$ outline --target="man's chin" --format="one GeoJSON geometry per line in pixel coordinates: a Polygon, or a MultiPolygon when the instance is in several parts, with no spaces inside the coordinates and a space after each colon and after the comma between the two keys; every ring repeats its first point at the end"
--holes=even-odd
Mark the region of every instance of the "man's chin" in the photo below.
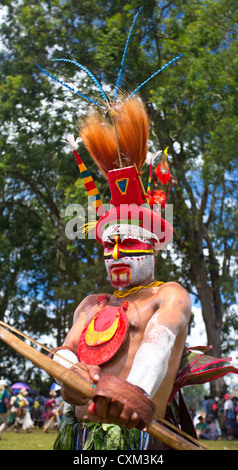
{"type": "Polygon", "coordinates": [[[126,283],[122,282],[118,283],[111,281],[111,286],[116,289],[120,289],[121,287],[121,289],[125,288],[129,288],[130,287],[130,283],[126,283]]]}

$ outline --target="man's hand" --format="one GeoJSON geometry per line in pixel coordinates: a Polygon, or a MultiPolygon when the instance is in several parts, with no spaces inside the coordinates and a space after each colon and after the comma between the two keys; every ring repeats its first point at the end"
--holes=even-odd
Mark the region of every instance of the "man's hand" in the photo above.
{"type": "MultiPolygon", "coordinates": [[[[88,365],[79,361],[75,366],[73,366],[69,369],[78,375],[84,380],[89,383],[93,384],[97,384],[100,379],[101,373],[100,367],[95,365],[88,365]],[[80,369],[76,366],[79,365],[80,369]]],[[[82,406],[88,403],[90,399],[73,391],[72,389],[62,384],[61,393],[63,400],[66,402],[76,406],[82,406]]]]}
{"type": "Polygon", "coordinates": [[[120,426],[124,426],[129,429],[131,429],[139,425],[140,419],[137,413],[132,410],[125,405],[116,400],[105,397],[98,397],[96,403],[91,402],[88,408],[88,413],[84,417],[85,420],[93,422],[113,423],[120,426]]]}
{"type": "Polygon", "coordinates": [[[85,414],[84,419],[93,422],[113,423],[122,426],[122,425],[129,429],[136,427],[142,429],[150,423],[153,418],[155,407],[154,403],[147,397],[142,390],[126,381],[122,380],[118,377],[109,375],[103,375],[97,385],[93,399],[93,402],[88,405],[88,414],[85,414]]]}

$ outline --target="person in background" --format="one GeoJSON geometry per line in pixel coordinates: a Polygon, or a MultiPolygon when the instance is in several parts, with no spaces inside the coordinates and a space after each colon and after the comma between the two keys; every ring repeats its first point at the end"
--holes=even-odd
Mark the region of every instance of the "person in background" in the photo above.
{"type": "Polygon", "coordinates": [[[234,416],[232,420],[231,429],[232,433],[232,437],[237,439],[238,437],[238,400],[237,396],[233,396],[232,400],[233,404],[233,412],[234,416]]]}
{"type": "Polygon", "coordinates": [[[203,407],[204,409],[206,415],[207,413],[207,404],[209,397],[206,395],[205,394],[203,401],[203,407]]]}
{"type": "Polygon", "coordinates": [[[27,399],[28,391],[24,388],[22,388],[19,392],[14,403],[15,408],[17,409],[15,420],[15,432],[18,432],[21,427],[23,431],[24,430],[25,430],[30,433],[30,429],[34,427],[34,424],[31,418],[30,412],[29,409],[29,403],[27,399]]]}
{"type": "Polygon", "coordinates": [[[234,417],[233,404],[229,394],[225,394],[224,397],[225,401],[224,406],[224,420],[226,432],[226,437],[227,435],[228,439],[232,439],[232,421],[234,417]]]}
{"type": "Polygon", "coordinates": [[[35,427],[42,428],[44,423],[44,415],[43,417],[44,411],[44,406],[45,402],[44,397],[42,392],[40,391],[36,396],[33,404],[32,413],[32,417],[35,427]]]}
{"type": "Polygon", "coordinates": [[[17,410],[16,406],[15,408],[15,404],[17,397],[17,393],[15,392],[14,391],[10,399],[9,416],[8,421],[9,427],[14,426],[17,410]]]}
{"type": "Polygon", "coordinates": [[[9,393],[6,388],[6,381],[4,380],[0,380],[0,434],[5,428],[7,424],[9,415],[9,411],[10,399],[9,393]]]}
{"type": "Polygon", "coordinates": [[[207,398],[206,407],[206,418],[210,417],[213,421],[214,415],[213,408],[214,402],[214,398],[212,396],[208,396],[207,398]]]}
{"type": "Polygon", "coordinates": [[[210,417],[206,418],[206,426],[200,434],[200,439],[213,440],[213,441],[218,439],[218,432],[215,424],[212,420],[210,417]]]}
{"type": "Polygon", "coordinates": [[[199,438],[201,433],[203,432],[207,425],[207,423],[205,421],[203,416],[201,414],[198,418],[198,422],[196,426],[196,429],[198,438],[199,438]]]}

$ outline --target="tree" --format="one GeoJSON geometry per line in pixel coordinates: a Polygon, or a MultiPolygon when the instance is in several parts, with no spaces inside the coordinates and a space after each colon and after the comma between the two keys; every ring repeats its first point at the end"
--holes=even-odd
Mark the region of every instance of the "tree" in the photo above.
{"type": "Polygon", "coordinates": [[[203,3],[195,1],[167,5],[167,10],[154,11],[154,21],[151,27],[157,40],[158,56],[167,58],[171,50],[184,52],[184,58],[176,67],[176,72],[170,70],[160,78],[160,82],[151,93],[154,106],[150,106],[154,133],[163,149],[168,143],[174,171],[180,182],[173,199],[175,212],[175,242],[182,255],[182,269],[189,274],[192,286],[196,287],[198,298],[201,303],[208,341],[213,347],[213,354],[220,357],[223,352],[222,346],[224,319],[228,322],[229,308],[235,301],[236,282],[233,277],[237,247],[237,213],[235,209],[237,202],[237,146],[238,140],[236,91],[237,87],[237,10],[234,2],[208,2],[203,3]]]}
{"type": "MultiPolygon", "coordinates": [[[[201,3],[196,1],[171,6],[163,23],[160,17],[161,29],[166,26],[166,34],[172,41],[172,49],[183,49],[186,65],[181,62],[177,67],[178,82],[172,72],[162,78],[171,84],[167,87],[162,83],[152,94],[157,109],[152,111],[153,129],[162,147],[168,139],[175,173],[181,183],[174,196],[176,240],[177,245],[183,252],[184,259],[189,262],[189,271],[193,285],[196,287],[201,304],[209,344],[213,344],[215,356],[222,354],[221,337],[225,311],[236,298],[232,294],[232,272],[229,268],[237,247],[236,229],[237,225],[237,214],[234,210],[237,195],[236,190],[235,172],[237,161],[236,154],[238,138],[236,119],[237,107],[235,100],[235,90],[237,86],[237,63],[234,59],[234,54],[237,47],[237,14],[234,2],[219,2],[219,8],[212,2],[201,3]],[[183,68],[187,69],[183,76],[183,68]],[[234,12],[233,23],[231,16],[234,12]]],[[[171,47],[168,40],[159,48],[166,57],[171,47]]]]}
{"type": "MultiPolygon", "coordinates": [[[[7,19],[2,25],[2,34],[4,45],[1,55],[1,120],[2,124],[1,141],[2,150],[0,176],[1,186],[1,273],[0,318],[36,337],[45,334],[53,333],[49,341],[55,336],[57,344],[61,344],[72,322],[72,315],[77,305],[88,291],[104,286],[104,280],[95,267],[102,255],[97,255],[98,249],[94,241],[87,243],[77,239],[73,243],[65,235],[65,209],[73,198],[87,204],[87,200],[74,158],[60,140],[66,137],[66,132],[75,132],[75,122],[76,110],[80,103],[77,99],[70,105],[65,103],[65,97],[61,88],[54,88],[47,80],[43,80],[36,65],[40,56],[48,58],[52,48],[66,42],[65,31],[61,27],[63,21],[71,23],[70,15],[66,15],[60,2],[53,7],[46,2],[24,2],[19,5],[13,6],[7,1],[7,19]],[[58,14],[54,18],[55,8],[58,14]],[[56,105],[51,106],[55,99],[56,105]]],[[[1,364],[1,375],[5,375],[4,371],[8,369],[8,378],[24,374],[25,361],[18,359],[17,370],[5,362],[1,364]]]]}

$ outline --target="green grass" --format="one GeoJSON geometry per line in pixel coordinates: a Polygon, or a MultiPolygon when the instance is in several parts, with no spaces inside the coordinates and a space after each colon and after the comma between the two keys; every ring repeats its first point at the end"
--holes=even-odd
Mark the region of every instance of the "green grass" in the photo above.
{"type": "Polygon", "coordinates": [[[15,433],[14,431],[3,432],[1,437],[0,444],[0,450],[53,450],[53,445],[57,435],[57,431],[51,430],[45,432],[41,429],[33,429],[32,432],[28,433],[25,431],[19,431],[19,433],[15,433]]]}
{"type": "Polygon", "coordinates": [[[210,450],[238,450],[238,439],[234,439],[230,440],[226,439],[220,439],[216,441],[213,441],[203,440],[201,438],[200,442],[206,446],[210,450]]]}
{"type": "MultiPolygon", "coordinates": [[[[20,431],[18,434],[11,430],[7,432],[5,430],[2,434],[2,437],[0,441],[0,450],[53,450],[53,445],[57,435],[57,431],[53,430],[49,430],[48,432],[45,432],[41,429],[33,429],[31,433],[27,433],[26,431],[20,431]]],[[[230,440],[226,439],[222,439],[217,441],[210,441],[200,440],[210,450],[238,450],[238,439],[230,440]]]]}

